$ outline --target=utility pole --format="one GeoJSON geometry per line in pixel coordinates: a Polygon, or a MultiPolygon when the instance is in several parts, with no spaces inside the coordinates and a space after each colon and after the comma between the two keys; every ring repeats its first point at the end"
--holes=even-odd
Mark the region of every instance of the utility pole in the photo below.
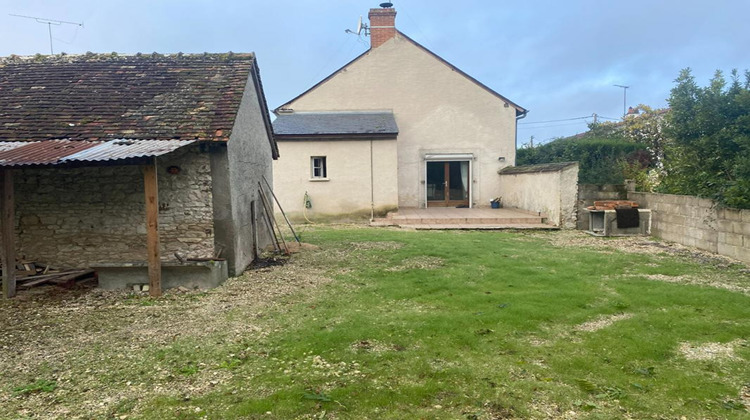
{"type": "Polygon", "coordinates": [[[593,123],[595,126],[598,122],[598,115],[595,113],[592,114],[593,118],[593,123]]]}
{"type": "Polygon", "coordinates": [[[616,84],[612,86],[623,88],[623,93],[624,97],[623,102],[623,118],[627,115],[626,104],[626,93],[627,89],[631,86],[618,85],[616,84]]]}
{"type": "Polygon", "coordinates": [[[13,14],[8,15],[21,18],[34,19],[37,23],[46,24],[48,27],[49,38],[50,44],[50,51],[51,55],[54,55],[53,46],[52,29],[52,25],[59,26],[63,24],[68,24],[77,26],[84,27],[83,23],[72,22],[59,20],[41,18],[37,17],[21,15],[13,14]]]}

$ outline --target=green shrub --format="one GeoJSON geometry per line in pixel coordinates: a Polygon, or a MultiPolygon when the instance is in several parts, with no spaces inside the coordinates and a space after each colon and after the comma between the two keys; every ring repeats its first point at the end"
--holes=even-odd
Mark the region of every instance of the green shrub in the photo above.
{"type": "Polygon", "coordinates": [[[562,138],[537,147],[520,149],[517,154],[517,165],[525,165],[546,163],[575,161],[579,162],[579,182],[587,184],[622,184],[625,178],[623,162],[643,168],[650,166],[650,159],[643,144],[630,142],[622,139],[586,138],[562,138]]]}

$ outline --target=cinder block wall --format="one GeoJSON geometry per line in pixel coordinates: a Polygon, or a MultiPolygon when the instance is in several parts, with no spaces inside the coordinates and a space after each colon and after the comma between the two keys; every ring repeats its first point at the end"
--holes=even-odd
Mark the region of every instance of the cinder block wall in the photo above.
{"type": "Polygon", "coordinates": [[[643,207],[652,209],[652,234],[656,237],[716,253],[750,263],[750,210],[742,210],[718,207],[717,203],[712,200],[688,196],[634,192],[629,192],[628,199],[636,201],[643,207]]]}
{"type": "MultiPolygon", "coordinates": [[[[37,168],[17,170],[14,175],[16,206],[16,236],[18,256],[59,266],[82,267],[97,263],[146,261],[146,236],[143,175],[140,166],[129,166],[106,166],[83,168],[37,168]]],[[[158,159],[159,198],[160,202],[159,218],[162,260],[177,260],[173,252],[178,251],[190,257],[211,257],[214,251],[213,213],[209,156],[193,147],[188,150],[176,152],[158,159]],[[168,175],[166,168],[173,165],[180,167],[180,174],[168,175]]]]}
{"type": "Polygon", "coordinates": [[[625,185],[616,185],[578,184],[578,190],[577,213],[577,230],[589,230],[589,212],[585,210],[588,206],[593,206],[594,201],[611,200],[623,200],[627,199],[627,191],[625,185]]]}

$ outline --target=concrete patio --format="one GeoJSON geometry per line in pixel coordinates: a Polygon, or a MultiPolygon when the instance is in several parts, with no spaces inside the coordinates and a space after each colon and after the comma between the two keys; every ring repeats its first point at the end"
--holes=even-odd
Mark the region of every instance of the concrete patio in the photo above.
{"type": "Polygon", "coordinates": [[[518,209],[502,208],[498,209],[484,208],[467,208],[435,207],[433,208],[403,208],[389,214],[384,218],[375,219],[370,225],[375,226],[394,226],[422,230],[445,230],[449,229],[466,230],[533,229],[559,229],[559,227],[546,223],[546,215],[533,213],[518,209]]]}

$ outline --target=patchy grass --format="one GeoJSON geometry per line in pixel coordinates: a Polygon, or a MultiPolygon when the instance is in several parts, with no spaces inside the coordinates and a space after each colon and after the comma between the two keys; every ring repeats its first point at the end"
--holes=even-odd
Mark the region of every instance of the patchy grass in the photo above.
{"type": "Polygon", "coordinates": [[[17,387],[13,389],[13,393],[17,396],[39,392],[53,392],[57,387],[57,382],[41,379],[30,384],[22,386],[17,387]]]}
{"type": "Polygon", "coordinates": [[[392,419],[603,418],[746,418],[750,372],[748,272],[743,265],[642,238],[612,239],[590,238],[574,232],[446,232],[328,227],[310,227],[304,233],[304,241],[318,245],[293,256],[288,264],[252,271],[210,292],[169,293],[162,299],[104,291],[33,292],[0,305],[0,357],[4,380],[0,387],[0,418],[268,418],[392,419]],[[57,386],[49,392],[16,392],[39,378],[46,378],[57,386]]]}

